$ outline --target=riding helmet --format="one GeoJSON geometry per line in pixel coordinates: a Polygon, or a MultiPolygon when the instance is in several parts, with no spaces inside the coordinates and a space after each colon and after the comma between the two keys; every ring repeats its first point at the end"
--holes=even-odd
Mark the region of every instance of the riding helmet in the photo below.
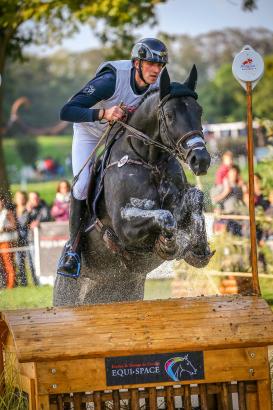
{"type": "Polygon", "coordinates": [[[131,58],[133,60],[137,59],[147,61],[164,64],[168,63],[168,52],[167,48],[163,42],[157,39],[153,38],[144,38],[136,43],[132,49],[131,58]]]}

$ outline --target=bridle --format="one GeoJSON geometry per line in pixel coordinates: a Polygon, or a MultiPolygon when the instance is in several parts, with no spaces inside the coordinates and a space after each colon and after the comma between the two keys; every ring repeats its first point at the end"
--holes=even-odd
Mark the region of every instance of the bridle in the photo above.
{"type": "Polygon", "coordinates": [[[171,145],[173,151],[176,157],[182,158],[182,160],[186,162],[188,157],[193,150],[199,147],[203,147],[205,143],[204,138],[203,132],[200,130],[192,130],[183,134],[176,142],[174,139],[171,132],[169,132],[168,127],[166,120],[166,116],[164,114],[164,110],[163,108],[167,101],[174,97],[170,94],[168,94],[159,102],[158,107],[157,113],[159,122],[160,132],[161,135],[165,135],[165,139],[169,141],[171,145]],[[188,147],[185,148],[184,143],[192,136],[197,136],[201,137],[202,141],[199,139],[188,147]]]}
{"type": "Polygon", "coordinates": [[[204,138],[203,132],[199,130],[192,130],[184,134],[176,142],[172,135],[169,131],[165,116],[163,107],[170,99],[175,97],[170,94],[168,94],[159,102],[157,110],[157,116],[159,123],[159,129],[160,135],[164,135],[166,140],[170,141],[170,147],[164,144],[152,139],[151,137],[144,133],[138,130],[134,127],[120,120],[115,121],[131,133],[126,138],[131,138],[132,137],[142,141],[145,144],[154,146],[167,152],[172,156],[179,158],[186,162],[188,157],[192,151],[197,148],[203,148],[205,143],[204,138]],[[199,136],[202,140],[198,139],[196,142],[185,148],[184,143],[192,136],[199,136]]]}

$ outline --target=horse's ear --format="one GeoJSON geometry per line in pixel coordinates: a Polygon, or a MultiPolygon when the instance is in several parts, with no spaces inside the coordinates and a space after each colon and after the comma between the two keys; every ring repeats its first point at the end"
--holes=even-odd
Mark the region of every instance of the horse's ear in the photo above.
{"type": "Polygon", "coordinates": [[[160,78],[160,100],[161,100],[167,95],[170,93],[170,78],[166,67],[163,68],[160,78]]]}
{"type": "Polygon", "coordinates": [[[196,86],[197,82],[197,69],[195,63],[192,67],[192,68],[188,77],[184,83],[187,87],[193,91],[195,91],[196,86]]]}

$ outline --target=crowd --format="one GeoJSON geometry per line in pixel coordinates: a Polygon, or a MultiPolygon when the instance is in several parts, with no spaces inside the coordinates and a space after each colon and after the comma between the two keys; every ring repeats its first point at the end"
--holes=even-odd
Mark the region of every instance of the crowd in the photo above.
{"type": "MultiPolygon", "coordinates": [[[[69,217],[70,193],[71,188],[68,180],[61,180],[58,185],[54,202],[51,209],[37,192],[29,192],[17,191],[14,196],[12,206],[6,204],[5,199],[0,197],[0,287],[12,288],[18,285],[26,286],[28,282],[27,270],[29,270],[34,284],[38,284],[33,261],[33,256],[29,246],[32,237],[31,233],[41,222],[56,221],[68,221],[69,217]]],[[[232,152],[228,151],[223,154],[221,165],[216,172],[215,183],[211,191],[211,198],[216,216],[214,226],[214,232],[219,233],[225,231],[237,236],[248,236],[249,223],[239,219],[232,219],[232,215],[243,215],[248,214],[248,185],[241,176],[239,167],[235,164],[232,152]]],[[[260,207],[264,212],[265,217],[273,218],[273,189],[269,194],[267,199],[264,195],[262,189],[262,177],[256,172],[254,179],[255,207],[260,207]]],[[[273,240],[273,227],[265,230],[257,223],[257,241],[261,246],[265,240],[273,240]]]]}
{"type": "Polygon", "coordinates": [[[69,219],[70,183],[66,180],[62,180],[58,185],[55,199],[52,207],[50,208],[37,192],[31,192],[17,191],[14,196],[12,205],[8,204],[4,197],[0,197],[0,287],[14,288],[16,285],[27,286],[27,268],[30,271],[33,283],[37,286],[38,282],[35,271],[32,254],[29,247],[31,237],[31,233],[35,227],[38,227],[41,222],[56,221],[66,221],[69,219]]]}
{"type": "MultiPolygon", "coordinates": [[[[228,151],[223,154],[221,165],[216,172],[215,183],[211,191],[211,198],[216,216],[214,227],[214,232],[218,233],[226,231],[236,236],[249,236],[249,225],[248,221],[232,218],[232,215],[244,215],[248,214],[249,200],[249,184],[245,182],[241,176],[240,169],[234,162],[232,151],[228,151]]],[[[267,199],[263,192],[263,183],[262,176],[258,173],[254,173],[254,198],[255,208],[260,208],[263,212],[265,217],[273,218],[273,189],[269,194],[267,199]]],[[[271,228],[264,229],[258,221],[256,227],[257,243],[262,247],[265,241],[269,240],[273,240],[273,228],[271,222],[271,228]]],[[[262,251],[260,251],[258,256],[266,271],[266,264],[262,251]]]]}

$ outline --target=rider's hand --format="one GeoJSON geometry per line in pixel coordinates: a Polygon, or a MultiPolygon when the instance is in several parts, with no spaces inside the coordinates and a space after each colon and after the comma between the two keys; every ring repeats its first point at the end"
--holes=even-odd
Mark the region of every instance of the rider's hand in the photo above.
{"type": "Polygon", "coordinates": [[[111,121],[122,120],[125,115],[125,111],[119,106],[113,106],[113,107],[106,109],[105,110],[102,118],[100,119],[106,119],[104,120],[111,121]]]}

